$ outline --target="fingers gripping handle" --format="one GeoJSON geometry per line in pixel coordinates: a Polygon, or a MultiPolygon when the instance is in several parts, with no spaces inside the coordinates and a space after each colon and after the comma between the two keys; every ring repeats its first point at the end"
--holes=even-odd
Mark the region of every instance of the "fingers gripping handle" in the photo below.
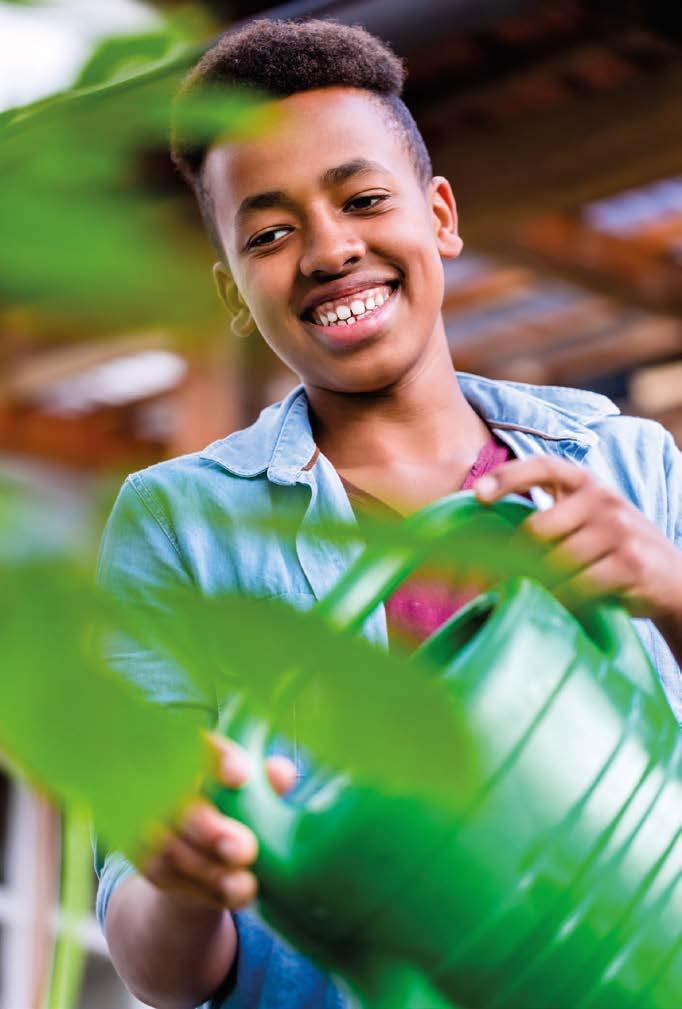
{"type": "MultiPolygon", "coordinates": [[[[358,559],[317,607],[317,612],[340,630],[358,630],[372,611],[419,565],[423,557],[413,543],[392,552],[370,547],[358,559]]],[[[482,505],[472,492],[458,492],[430,504],[404,521],[403,529],[434,541],[447,537],[452,549],[461,541],[464,554],[472,536],[484,542],[486,535],[511,535],[536,508],[525,497],[510,495],[491,505],[482,505]]],[[[582,607],[576,615],[593,641],[623,675],[650,693],[660,693],[660,685],[630,617],[620,605],[604,602],[582,607]]],[[[488,567],[493,581],[504,577],[505,557],[497,555],[490,564],[480,561],[481,571],[488,567]]],[[[531,567],[540,567],[541,558],[528,550],[528,562],[531,567]]],[[[510,569],[505,574],[533,574],[533,570],[522,572],[510,569]]]]}

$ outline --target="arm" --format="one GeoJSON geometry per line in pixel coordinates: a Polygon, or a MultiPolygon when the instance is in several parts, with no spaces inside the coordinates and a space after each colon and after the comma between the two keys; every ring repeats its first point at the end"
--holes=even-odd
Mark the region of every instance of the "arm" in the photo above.
{"type": "MultiPolygon", "coordinates": [[[[257,856],[255,835],[243,825],[223,815],[201,798],[190,803],[181,821],[141,865],[141,874],[128,876],[113,891],[106,914],[105,931],[113,964],[130,990],[141,1000],[160,1009],[190,1009],[210,998],[227,979],[238,951],[236,928],[230,911],[243,907],[255,897],[258,882],[249,868],[257,856]]],[[[228,787],[240,787],[248,777],[248,766],[240,747],[213,735],[218,767],[217,777],[228,787]]],[[[294,764],[280,756],[268,760],[268,775],[275,790],[281,794],[289,788],[295,779],[294,764]]]]}
{"type": "MultiPolygon", "coordinates": [[[[119,880],[107,902],[103,925],[114,965],[127,986],[142,1000],[161,1009],[189,1009],[208,999],[227,979],[237,954],[237,933],[231,912],[253,900],[258,886],[250,869],[258,853],[255,837],[246,827],[226,817],[205,800],[197,797],[188,804],[178,822],[170,827],[151,853],[139,861],[139,871],[119,880]]],[[[165,588],[192,583],[170,523],[147,495],[128,480],[119,495],[103,538],[98,573],[99,582],[128,605],[144,612],[158,612],[165,588]]],[[[156,703],[193,705],[203,711],[207,725],[216,724],[215,700],[209,684],[194,682],[165,656],[120,635],[108,643],[108,662],[122,675],[136,682],[156,703]]],[[[217,779],[228,787],[239,787],[249,775],[242,750],[213,735],[217,779]]],[[[285,791],[295,777],[291,763],[274,757],[267,769],[275,789],[285,791]]]]}
{"type": "Polygon", "coordinates": [[[209,998],[229,974],[236,952],[236,930],[231,916],[227,911],[205,906],[189,904],[159,890],[142,876],[133,875],[126,878],[115,890],[111,898],[106,920],[106,936],[113,964],[131,992],[140,1000],[161,1009],[191,1009],[209,998]]]}

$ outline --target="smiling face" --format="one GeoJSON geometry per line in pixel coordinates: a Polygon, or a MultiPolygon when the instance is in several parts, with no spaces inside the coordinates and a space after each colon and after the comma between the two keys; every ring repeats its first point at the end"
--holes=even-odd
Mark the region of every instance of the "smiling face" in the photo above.
{"type": "Polygon", "coordinates": [[[461,248],[451,190],[445,179],[436,179],[425,189],[419,180],[402,136],[388,124],[385,109],[368,93],[357,89],[328,88],[300,93],[281,100],[282,126],[262,140],[212,146],[205,161],[205,180],[210,190],[228,269],[219,264],[215,274],[228,303],[232,282],[268,344],[300,377],[306,386],[344,393],[375,392],[405,380],[430,353],[442,352],[445,338],[440,314],[443,291],[442,256],[457,256],[461,248]]]}

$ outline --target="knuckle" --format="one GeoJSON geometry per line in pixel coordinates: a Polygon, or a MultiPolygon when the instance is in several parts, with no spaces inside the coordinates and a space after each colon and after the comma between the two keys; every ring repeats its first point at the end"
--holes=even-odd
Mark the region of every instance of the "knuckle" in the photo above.
{"type": "Polygon", "coordinates": [[[645,558],[641,543],[634,537],[629,537],[623,541],[620,550],[620,554],[621,560],[629,574],[637,574],[643,570],[645,565],[645,558]]]}
{"type": "Polygon", "coordinates": [[[185,843],[176,835],[169,844],[167,850],[167,861],[174,867],[186,872],[191,869],[194,861],[191,851],[185,843]]]}
{"type": "Polygon", "coordinates": [[[208,868],[204,875],[202,882],[205,888],[214,894],[218,893],[222,894],[221,899],[225,900],[224,884],[230,873],[226,873],[225,867],[216,865],[208,868]]]}
{"type": "Polygon", "coordinates": [[[551,481],[561,484],[563,481],[575,476],[576,472],[583,473],[579,468],[563,459],[555,457],[547,457],[545,461],[545,473],[547,478],[551,481]]]}
{"type": "Polygon", "coordinates": [[[622,512],[623,500],[617,492],[611,488],[595,482],[594,485],[594,491],[598,505],[601,509],[611,517],[622,512]]]}
{"type": "Polygon", "coordinates": [[[627,547],[631,546],[633,524],[631,516],[621,508],[614,508],[612,510],[609,521],[612,529],[620,538],[624,538],[624,546],[627,547]]]}

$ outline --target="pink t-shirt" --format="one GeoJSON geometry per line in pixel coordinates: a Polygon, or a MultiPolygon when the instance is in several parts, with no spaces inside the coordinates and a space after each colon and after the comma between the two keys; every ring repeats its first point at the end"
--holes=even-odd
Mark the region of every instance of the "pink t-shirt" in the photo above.
{"type": "MultiPolygon", "coordinates": [[[[443,624],[480,590],[475,587],[460,588],[453,586],[448,580],[418,569],[414,574],[404,581],[385,602],[390,645],[410,650],[416,647],[443,624]]],[[[461,490],[470,489],[477,479],[509,460],[513,456],[507,445],[493,437],[482,449],[462,484],[461,490]]],[[[370,511],[376,514],[383,511],[395,517],[398,513],[381,501],[342,478],[351,503],[356,509],[370,511]]]]}

